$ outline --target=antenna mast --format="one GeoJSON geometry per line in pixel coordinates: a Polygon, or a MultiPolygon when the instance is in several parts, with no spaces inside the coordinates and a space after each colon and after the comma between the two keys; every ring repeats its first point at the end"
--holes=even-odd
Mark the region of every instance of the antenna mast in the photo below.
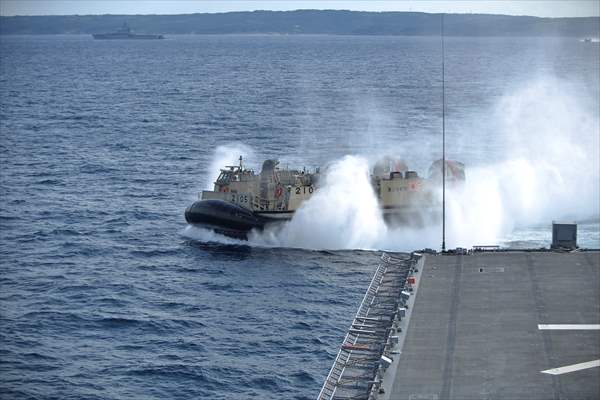
{"type": "Polygon", "coordinates": [[[442,195],[442,252],[445,252],[446,248],[445,243],[445,183],[446,177],[445,142],[445,67],[444,62],[445,58],[444,49],[444,15],[442,12],[441,17],[441,37],[442,59],[442,184],[443,188],[442,195]]]}

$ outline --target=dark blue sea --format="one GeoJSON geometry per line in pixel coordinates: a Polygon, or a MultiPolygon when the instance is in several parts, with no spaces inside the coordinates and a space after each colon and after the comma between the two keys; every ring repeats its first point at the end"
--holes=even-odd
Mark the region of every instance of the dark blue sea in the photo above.
{"type": "MultiPolygon", "coordinates": [[[[157,41],[95,41],[89,36],[0,36],[0,397],[4,399],[238,399],[315,399],[368,283],[382,249],[402,251],[439,246],[439,227],[388,231],[357,218],[367,206],[357,179],[362,167],[384,154],[398,155],[423,174],[441,152],[441,58],[439,37],[411,37],[234,35],[212,36],[173,36],[157,41]],[[342,196],[331,198],[326,213],[293,225],[284,237],[259,235],[248,242],[231,241],[186,225],[182,212],[211,181],[221,162],[236,160],[241,153],[257,169],[264,158],[278,158],[284,166],[309,168],[332,163],[350,170],[342,196]]],[[[446,38],[446,129],[449,157],[463,161],[467,167],[467,192],[450,204],[449,239],[453,245],[496,244],[515,247],[549,246],[552,220],[577,221],[581,247],[600,247],[599,158],[600,46],[571,38],[451,38],[446,38]]]]}

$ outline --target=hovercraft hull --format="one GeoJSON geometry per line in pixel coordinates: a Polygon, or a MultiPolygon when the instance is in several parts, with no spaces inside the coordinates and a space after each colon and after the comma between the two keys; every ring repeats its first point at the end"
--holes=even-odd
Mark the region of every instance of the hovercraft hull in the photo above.
{"type": "Polygon", "coordinates": [[[195,202],[185,210],[185,220],[190,224],[205,228],[227,236],[239,239],[247,239],[247,235],[252,229],[256,229],[260,230],[264,228],[266,221],[245,208],[231,203],[220,200],[201,200],[195,202]]]}

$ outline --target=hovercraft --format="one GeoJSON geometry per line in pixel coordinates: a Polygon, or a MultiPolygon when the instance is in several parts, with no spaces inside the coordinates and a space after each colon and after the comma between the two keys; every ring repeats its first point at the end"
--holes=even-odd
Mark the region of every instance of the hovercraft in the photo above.
{"type": "MultiPolygon", "coordinates": [[[[245,168],[240,157],[239,165],[226,167],[221,170],[212,190],[205,190],[200,193],[199,199],[185,210],[185,219],[190,224],[205,228],[233,238],[246,239],[249,232],[253,230],[263,230],[266,226],[290,220],[298,208],[318,190],[321,174],[319,169],[312,171],[280,168],[277,160],[264,160],[260,173],[256,174],[254,170],[245,168]]],[[[425,179],[407,168],[404,162],[386,156],[376,164],[371,175],[371,185],[378,198],[384,219],[391,225],[421,225],[430,221],[438,215],[440,209],[439,189],[441,182],[443,164],[441,160],[434,162],[429,170],[429,178],[425,179]]],[[[450,185],[463,183],[465,177],[463,164],[455,161],[446,161],[446,180],[450,185]]]]}

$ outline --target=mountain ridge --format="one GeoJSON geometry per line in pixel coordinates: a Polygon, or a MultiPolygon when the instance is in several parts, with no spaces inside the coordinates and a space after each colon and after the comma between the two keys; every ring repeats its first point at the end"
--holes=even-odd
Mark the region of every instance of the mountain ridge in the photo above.
{"type": "MultiPolygon", "coordinates": [[[[16,16],[0,16],[0,34],[88,34],[114,31],[126,21],[133,30],[142,33],[179,34],[258,34],[263,33],[296,34],[373,35],[429,36],[440,35],[440,15],[420,12],[375,12],[336,10],[296,10],[292,11],[261,11],[159,15],[112,15],[16,16]]],[[[515,16],[495,14],[444,14],[444,28],[446,36],[543,36],[600,37],[600,17],[585,17],[551,18],[528,16],[515,16]]]]}

